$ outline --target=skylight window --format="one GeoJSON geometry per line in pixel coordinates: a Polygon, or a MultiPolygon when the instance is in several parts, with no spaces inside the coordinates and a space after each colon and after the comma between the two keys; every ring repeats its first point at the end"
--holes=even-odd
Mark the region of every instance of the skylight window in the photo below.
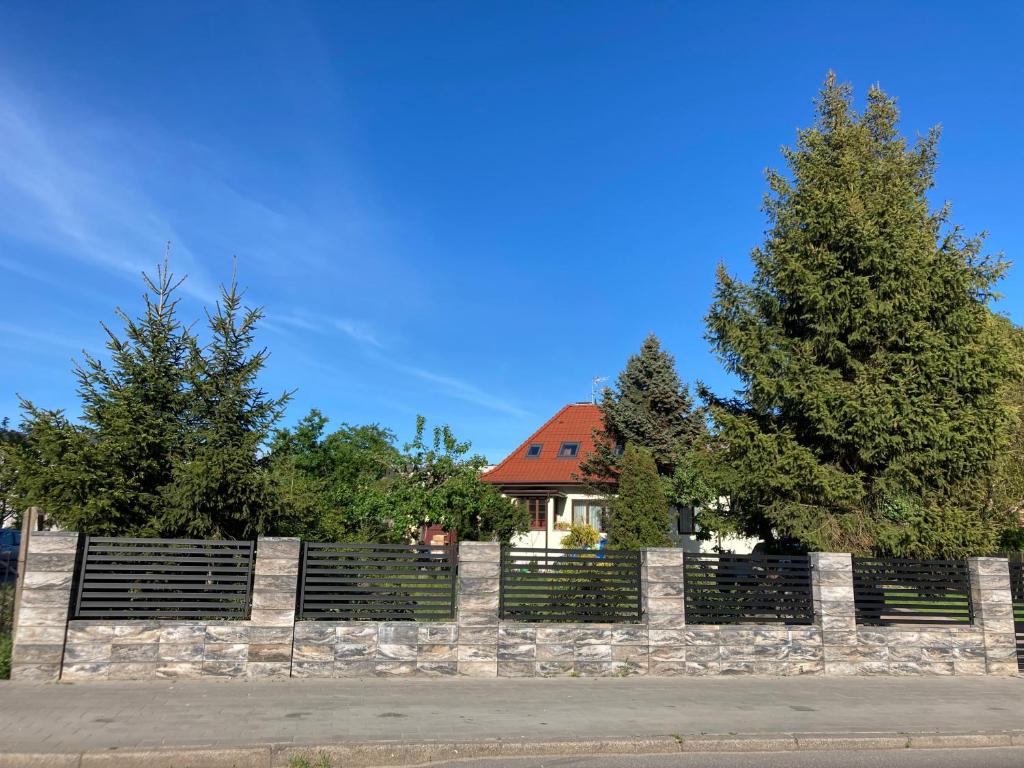
{"type": "Polygon", "coordinates": [[[558,457],[561,458],[574,458],[578,455],[579,446],[579,442],[563,442],[559,448],[558,457]]]}
{"type": "Polygon", "coordinates": [[[526,458],[537,458],[540,456],[542,448],[542,444],[536,443],[528,446],[526,453],[526,458]]]}

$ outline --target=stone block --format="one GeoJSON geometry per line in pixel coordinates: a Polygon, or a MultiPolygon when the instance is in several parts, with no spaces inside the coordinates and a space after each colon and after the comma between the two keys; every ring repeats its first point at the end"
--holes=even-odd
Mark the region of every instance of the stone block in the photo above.
{"type": "Polygon", "coordinates": [[[159,643],[157,657],[159,661],[168,662],[202,662],[204,659],[204,643],[159,643]]]}
{"type": "Polygon", "coordinates": [[[571,675],[574,671],[574,664],[572,661],[560,660],[545,660],[543,661],[537,661],[534,666],[535,674],[540,677],[553,677],[571,675]]]}
{"type": "Polygon", "coordinates": [[[577,641],[574,651],[574,658],[578,666],[580,662],[605,661],[612,661],[612,647],[610,643],[603,644],[591,643],[582,644],[577,641]]]}
{"type": "Polygon", "coordinates": [[[251,621],[254,625],[265,626],[293,626],[295,619],[295,613],[294,608],[290,609],[261,609],[253,608],[251,611],[251,621]]]}
{"type": "MultiPolygon", "coordinates": [[[[65,630],[61,627],[44,627],[22,626],[17,629],[17,635],[14,642],[28,644],[53,644],[62,645],[65,640],[65,630]]],[[[76,642],[88,642],[88,639],[80,639],[76,642]]],[[[68,635],[70,639],[70,631],[68,635]]]]}
{"type": "Polygon", "coordinates": [[[289,679],[291,675],[291,666],[290,661],[250,661],[246,666],[246,674],[250,679],[271,680],[282,680],[289,679]]]}
{"type": "Polygon", "coordinates": [[[649,656],[650,650],[649,645],[624,645],[612,644],[612,659],[616,661],[628,661],[645,662],[649,656]]]}
{"type": "Polygon", "coordinates": [[[486,579],[498,581],[500,574],[500,564],[496,561],[470,561],[460,563],[459,568],[459,575],[460,579],[486,579]]]}
{"type": "Polygon", "coordinates": [[[364,677],[373,676],[376,672],[377,662],[370,660],[341,660],[334,662],[333,677],[364,677]]]}
{"type": "Polygon", "coordinates": [[[500,544],[487,542],[460,542],[458,546],[459,548],[459,561],[460,569],[466,562],[485,561],[498,561],[500,557],[500,544]]]}
{"type": "Polygon", "coordinates": [[[456,662],[452,661],[428,661],[418,660],[416,666],[416,671],[418,675],[433,676],[453,676],[457,674],[458,666],[456,662]]]}
{"type": "MultiPolygon", "coordinates": [[[[712,662],[696,661],[687,661],[684,666],[684,671],[685,675],[700,676],[720,675],[720,664],[716,661],[712,662]]],[[[654,674],[652,670],[651,674],[654,674]]]]}
{"type": "MultiPolygon", "coordinates": [[[[373,660],[377,657],[377,645],[373,643],[338,643],[333,646],[333,657],[335,661],[373,660]]],[[[309,654],[303,653],[304,660],[319,660],[323,658],[322,654],[309,654]]],[[[406,658],[415,659],[414,650],[412,655],[406,658]]]]}
{"type": "Polygon", "coordinates": [[[60,676],[60,663],[22,663],[13,656],[11,664],[11,679],[23,682],[41,682],[58,680],[60,676]]]}
{"type": "Polygon", "coordinates": [[[687,666],[684,662],[672,661],[657,661],[651,660],[649,663],[648,672],[649,676],[664,677],[684,676],[687,672],[687,666]]]}
{"type": "MultiPolygon", "coordinates": [[[[69,644],[63,648],[63,656],[65,663],[86,663],[109,662],[111,658],[111,643],[95,642],[93,643],[79,643],[69,644]]],[[[54,646],[58,651],[56,659],[45,659],[45,661],[60,661],[60,644],[54,646]]]]}
{"type": "Polygon", "coordinates": [[[459,576],[458,598],[461,603],[467,596],[487,596],[492,595],[496,598],[499,592],[500,584],[499,580],[494,578],[470,578],[459,576]]]}
{"type": "Polygon", "coordinates": [[[158,665],[155,671],[155,677],[162,679],[197,679],[203,676],[203,663],[200,661],[168,661],[158,665]]]}
{"type": "Polygon", "coordinates": [[[616,663],[610,660],[581,660],[577,659],[575,663],[575,672],[582,677],[609,677],[614,676],[617,672],[617,668],[616,663]]]}
{"type": "Polygon", "coordinates": [[[297,590],[297,578],[293,575],[274,575],[258,573],[254,575],[253,594],[263,591],[295,593],[297,590]]]}
{"type": "Polygon", "coordinates": [[[123,662],[130,663],[158,662],[158,654],[159,644],[155,642],[146,644],[139,643],[123,644],[114,642],[110,648],[109,661],[119,663],[123,662]]]}
{"type": "MultiPolygon", "coordinates": [[[[335,659],[336,645],[334,641],[326,642],[315,642],[308,640],[302,641],[296,640],[293,646],[292,655],[293,661],[298,662],[333,662],[335,659]]],[[[360,648],[365,648],[365,646],[356,646],[360,648]]]]}
{"type": "Polygon", "coordinates": [[[493,626],[496,628],[498,624],[498,614],[496,606],[494,610],[468,611],[460,609],[458,616],[458,625],[462,628],[474,626],[493,626]]]}
{"type": "Polygon", "coordinates": [[[291,644],[293,640],[293,632],[291,627],[264,627],[250,626],[249,631],[249,642],[254,644],[271,643],[286,643],[291,644]]]}
{"type": "Polygon", "coordinates": [[[601,645],[610,645],[612,641],[612,631],[610,627],[587,626],[577,628],[574,640],[577,647],[584,645],[596,644],[601,645]]]}
{"type": "Polygon", "coordinates": [[[464,627],[460,629],[459,636],[459,643],[478,644],[497,644],[501,632],[497,626],[490,626],[488,627],[464,627]]]}
{"type": "Polygon", "coordinates": [[[680,566],[648,566],[642,572],[644,584],[649,587],[652,583],[682,583],[684,580],[684,569],[680,566]]]}
{"type": "Polygon", "coordinates": [[[518,625],[511,625],[506,623],[499,626],[498,633],[499,641],[507,640],[514,643],[536,642],[537,632],[537,627],[518,625]]]}
{"type": "Polygon", "coordinates": [[[458,646],[454,643],[441,643],[439,644],[420,644],[417,649],[417,662],[453,662],[458,660],[458,646]]]}
{"type": "Polygon", "coordinates": [[[37,554],[62,553],[77,553],[79,534],[75,532],[47,532],[36,532],[29,538],[28,555],[37,554]]]}
{"type": "Polygon", "coordinates": [[[524,643],[502,642],[498,644],[498,655],[497,657],[499,661],[529,661],[532,663],[536,656],[536,644],[531,642],[524,643]]]}
{"type": "Polygon", "coordinates": [[[460,593],[458,600],[458,604],[459,624],[463,623],[462,618],[464,613],[473,612],[493,612],[494,616],[493,623],[497,624],[497,614],[499,607],[499,596],[497,591],[487,593],[460,593]]]}
{"type": "Polygon", "coordinates": [[[995,660],[989,659],[986,663],[986,674],[997,676],[1018,676],[1017,660],[995,660]]]}
{"type": "MultiPolygon", "coordinates": [[[[335,625],[334,631],[338,640],[346,642],[358,642],[371,641],[376,642],[378,637],[379,625],[372,622],[353,622],[335,625]]],[[[393,641],[394,636],[392,633],[391,637],[393,641]]]]}
{"type": "Polygon", "coordinates": [[[260,590],[255,590],[252,596],[252,607],[255,609],[278,609],[276,610],[288,609],[294,611],[296,603],[296,592],[279,592],[260,590]]]}
{"type": "Polygon", "coordinates": [[[299,570],[299,558],[263,558],[257,557],[255,564],[254,571],[256,575],[285,576],[297,577],[299,570]]]}
{"type": "Polygon", "coordinates": [[[249,645],[245,643],[226,643],[216,642],[217,643],[206,642],[204,649],[204,660],[207,662],[244,662],[247,657],[249,645]]]}
{"type": "Polygon", "coordinates": [[[260,537],[257,542],[256,555],[257,559],[298,559],[301,552],[301,542],[299,538],[283,537],[260,537]]]}
{"type": "Polygon", "coordinates": [[[122,645],[133,644],[154,644],[160,642],[161,632],[160,625],[154,621],[138,621],[115,625],[111,641],[122,645]]]}
{"type": "Polygon", "coordinates": [[[648,567],[671,566],[676,566],[681,568],[683,564],[683,550],[679,548],[648,548],[643,551],[643,564],[648,567]]]}
{"type": "Polygon", "coordinates": [[[497,644],[467,644],[460,642],[458,646],[458,660],[460,663],[464,661],[497,662],[497,644]]]}
{"type": "Polygon", "coordinates": [[[65,659],[61,672],[61,679],[65,681],[72,682],[102,680],[108,679],[109,667],[109,663],[78,662],[70,663],[65,659]]]}
{"type": "Polygon", "coordinates": [[[612,644],[628,644],[632,645],[645,644],[649,642],[649,632],[648,627],[641,625],[618,625],[612,628],[612,644]]]}
{"type": "Polygon", "coordinates": [[[250,665],[254,663],[279,663],[290,662],[292,653],[292,643],[253,643],[248,646],[248,652],[247,659],[250,665]]]}
{"type": "Polygon", "coordinates": [[[685,660],[689,662],[717,662],[721,660],[721,647],[718,645],[697,645],[685,647],[685,660]]]}
{"type": "Polygon", "coordinates": [[[680,645],[670,645],[668,646],[651,647],[649,653],[649,658],[652,668],[656,663],[660,664],[664,662],[684,662],[687,657],[687,653],[688,649],[680,645]]]}
{"type": "MultiPolygon", "coordinates": [[[[492,660],[464,659],[460,658],[457,665],[457,671],[460,676],[481,677],[497,677],[497,659],[492,660]]],[[[460,655],[462,650],[460,647],[460,655]]]]}
{"type": "Polygon", "coordinates": [[[538,661],[567,661],[571,662],[574,658],[574,645],[571,643],[539,643],[536,645],[535,656],[538,661]]]}
{"type": "Polygon", "coordinates": [[[503,659],[499,657],[497,664],[497,677],[533,677],[535,674],[535,662],[532,660],[513,660],[503,659]]]}
{"type": "Polygon", "coordinates": [[[26,556],[26,571],[73,572],[76,564],[76,552],[30,552],[26,556]]]}
{"type": "Polygon", "coordinates": [[[688,646],[697,645],[713,645],[717,647],[720,643],[720,631],[716,628],[704,628],[700,629],[688,629],[683,632],[682,637],[683,643],[688,646]]]}
{"type": "Polygon", "coordinates": [[[206,627],[205,636],[205,642],[210,643],[219,643],[242,644],[250,642],[250,630],[249,625],[238,623],[236,624],[211,624],[206,627]]]}
{"type": "Polygon", "coordinates": [[[954,675],[983,675],[987,672],[985,659],[958,659],[954,661],[954,675]]]}
{"type": "Polygon", "coordinates": [[[66,625],[67,615],[67,610],[54,607],[38,607],[22,606],[19,610],[19,628],[28,626],[41,627],[59,627],[63,629],[66,625]]]}
{"type": "Polygon", "coordinates": [[[379,677],[398,676],[413,676],[416,672],[416,661],[387,660],[385,661],[379,660],[374,663],[374,675],[379,677]]]}
{"type": "Polygon", "coordinates": [[[202,624],[188,624],[184,625],[173,625],[160,627],[158,636],[160,644],[201,644],[205,642],[206,636],[206,626],[202,624]]]}
{"type": "MultiPolygon", "coordinates": [[[[64,646],[60,644],[32,644],[16,643],[12,650],[12,657],[20,663],[41,664],[49,664],[53,663],[60,664],[64,650],[64,646]]],[[[105,661],[108,659],[100,659],[105,661]]]]}
{"type": "Polygon", "coordinates": [[[293,660],[292,665],[292,677],[303,678],[319,678],[332,677],[334,674],[335,665],[333,661],[301,661],[293,660]]]}
{"type": "Polygon", "coordinates": [[[376,658],[380,660],[411,661],[416,661],[417,657],[417,644],[414,642],[410,644],[400,643],[386,643],[380,642],[377,647],[376,658]]]}
{"type": "Polygon", "coordinates": [[[418,625],[418,642],[422,644],[425,643],[454,643],[458,641],[459,637],[459,629],[457,624],[449,623],[423,623],[418,625]]]}
{"type": "Polygon", "coordinates": [[[217,660],[209,660],[203,661],[202,674],[205,677],[240,678],[246,676],[246,665],[244,661],[217,660]]]}
{"type": "Polygon", "coordinates": [[[574,643],[578,635],[577,627],[572,625],[549,625],[537,627],[536,632],[536,642],[539,644],[557,644],[574,643]]]}
{"type": "Polygon", "coordinates": [[[44,588],[40,587],[23,590],[21,603],[22,607],[40,607],[57,608],[66,613],[69,609],[70,597],[70,590],[66,587],[60,586],[51,588],[44,588]]]}
{"type": "Polygon", "coordinates": [[[155,662],[125,662],[123,663],[110,663],[108,670],[108,679],[113,680],[146,680],[156,678],[156,672],[160,665],[155,662]]]}

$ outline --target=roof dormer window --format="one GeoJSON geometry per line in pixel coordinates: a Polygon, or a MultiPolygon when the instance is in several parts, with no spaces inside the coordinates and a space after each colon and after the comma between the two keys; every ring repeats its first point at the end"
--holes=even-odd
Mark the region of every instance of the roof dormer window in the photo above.
{"type": "Polygon", "coordinates": [[[576,458],[579,448],[579,442],[563,442],[560,447],[558,453],[558,458],[567,459],[576,458]]]}
{"type": "Polygon", "coordinates": [[[542,448],[543,447],[541,443],[533,443],[528,446],[525,456],[529,459],[539,458],[542,448]]]}

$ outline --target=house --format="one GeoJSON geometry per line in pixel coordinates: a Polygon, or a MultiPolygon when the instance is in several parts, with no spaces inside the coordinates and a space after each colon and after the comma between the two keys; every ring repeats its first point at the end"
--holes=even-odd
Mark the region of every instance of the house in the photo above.
{"type": "MultiPolygon", "coordinates": [[[[603,427],[601,408],[591,403],[574,403],[565,406],[498,464],[484,471],[480,479],[498,486],[502,493],[525,504],[530,511],[531,531],[513,541],[516,546],[558,548],[571,523],[587,523],[603,534],[604,524],[604,500],[583,482],[580,464],[594,448],[594,433],[603,427]]],[[[743,539],[716,540],[701,542],[697,540],[694,507],[673,507],[670,516],[670,537],[675,544],[689,551],[725,550],[742,553],[750,552],[756,542],[743,539]]]]}

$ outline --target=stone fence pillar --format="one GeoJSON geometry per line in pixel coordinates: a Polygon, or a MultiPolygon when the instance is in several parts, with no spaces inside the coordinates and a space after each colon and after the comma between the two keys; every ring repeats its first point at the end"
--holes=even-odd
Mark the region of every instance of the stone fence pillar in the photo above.
{"type": "Polygon", "coordinates": [[[856,674],[856,665],[849,662],[857,644],[857,633],[853,581],[852,555],[848,553],[832,553],[812,552],[809,556],[811,565],[812,595],[815,624],[821,628],[825,674],[856,674]]]}
{"type": "Polygon", "coordinates": [[[301,549],[301,539],[282,537],[260,537],[257,542],[254,574],[247,668],[248,676],[254,678],[286,678],[290,676],[301,549]]]}
{"type": "Polygon", "coordinates": [[[685,615],[683,549],[678,548],[644,548],[642,552],[641,579],[641,590],[644,621],[650,629],[681,629],[685,624],[685,615]]]}
{"type": "Polygon", "coordinates": [[[1014,675],[1018,674],[1012,596],[1008,560],[1004,558],[986,557],[968,558],[968,567],[970,586],[970,595],[974,616],[974,624],[983,630],[986,665],[986,675],[1014,675]]]}
{"type": "Polygon", "coordinates": [[[80,535],[76,532],[32,532],[29,542],[21,593],[21,601],[14,630],[14,640],[11,665],[11,678],[16,680],[53,681],[60,677],[67,626],[71,608],[72,592],[80,535]]]}
{"type": "Polygon", "coordinates": [[[457,616],[458,647],[457,656],[457,672],[462,675],[489,677],[497,677],[500,571],[500,544],[481,542],[459,542],[457,616]]]}

